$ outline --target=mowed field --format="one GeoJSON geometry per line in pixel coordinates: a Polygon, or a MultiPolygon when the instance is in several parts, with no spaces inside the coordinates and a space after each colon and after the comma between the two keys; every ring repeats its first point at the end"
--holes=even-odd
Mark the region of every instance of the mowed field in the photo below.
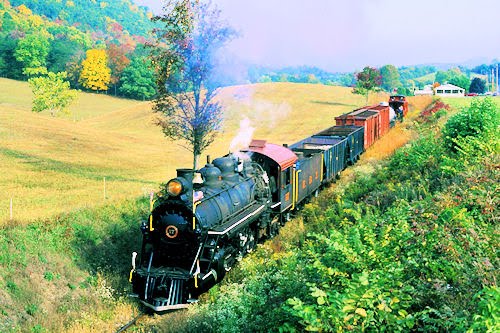
{"type": "MultiPolygon", "coordinates": [[[[70,114],[52,118],[48,113],[31,113],[31,93],[27,83],[0,78],[0,224],[5,223],[10,219],[10,199],[13,203],[13,219],[22,224],[38,219],[46,219],[78,208],[99,206],[103,204],[148,194],[152,190],[157,190],[161,183],[175,176],[175,168],[192,166],[192,155],[178,142],[167,140],[154,122],[154,114],[151,110],[151,103],[116,98],[102,94],[80,93],[77,101],[72,105],[70,114]],[[104,198],[104,177],[106,181],[106,198],[104,198]]],[[[352,94],[350,88],[308,84],[280,83],[266,83],[223,88],[219,97],[224,106],[224,125],[222,133],[206,153],[214,157],[228,153],[230,142],[238,132],[240,121],[247,117],[255,131],[253,137],[280,144],[294,142],[317,131],[334,124],[334,117],[366,104],[364,97],[352,94]]],[[[387,99],[387,95],[372,95],[368,103],[374,104],[387,99]]]]}

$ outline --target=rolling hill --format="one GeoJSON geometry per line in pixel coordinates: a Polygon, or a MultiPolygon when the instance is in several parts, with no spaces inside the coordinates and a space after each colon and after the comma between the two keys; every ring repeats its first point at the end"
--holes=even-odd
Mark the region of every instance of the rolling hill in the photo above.
{"type": "MultiPolygon", "coordinates": [[[[46,218],[81,207],[98,206],[111,201],[144,195],[175,175],[175,168],[192,166],[192,155],[178,143],[167,140],[155,125],[150,103],[115,98],[102,94],[79,93],[79,99],[72,105],[70,114],[55,118],[46,113],[31,113],[31,94],[27,83],[0,78],[0,200],[3,204],[0,210],[0,222],[9,219],[9,202],[12,197],[14,220],[23,223],[42,218],[46,218]],[[106,199],[104,199],[104,178],[106,178],[106,199]]],[[[217,156],[227,153],[232,138],[236,135],[240,120],[247,116],[255,130],[254,137],[278,143],[290,143],[333,123],[333,117],[365,103],[363,97],[352,94],[349,88],[307,84],[280,83],[259,84],[223,88],[219,97],[225,108],[223,132],[206,154],[217,156]]],[[[374,103],[386,97],[372,96],[374,103]]]]}

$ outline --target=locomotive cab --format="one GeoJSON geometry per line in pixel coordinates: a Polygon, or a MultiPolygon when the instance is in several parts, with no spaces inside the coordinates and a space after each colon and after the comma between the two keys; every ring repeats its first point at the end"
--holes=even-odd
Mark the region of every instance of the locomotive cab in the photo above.
{"type": "Polygon", "coordinates": [[[270,179],[272,194],[272,201],[270,205],[274,212],[280,213],[290,208],[293,204],[293,189],[294,165],[297,160],[297,155],[285,145],[284,146],[268,143],[264,140],[252,140],[247,150],[251,155],[252,160],[262,164],[270,179]]]}

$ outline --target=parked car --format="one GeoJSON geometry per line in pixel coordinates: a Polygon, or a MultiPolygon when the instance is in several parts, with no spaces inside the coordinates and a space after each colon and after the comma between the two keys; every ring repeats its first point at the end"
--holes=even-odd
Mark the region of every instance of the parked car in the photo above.
{"type": "Polygon", "coordinates": [[[478,96],[478,94],[476,93],[467,93],[466,96],[478,96]]]}

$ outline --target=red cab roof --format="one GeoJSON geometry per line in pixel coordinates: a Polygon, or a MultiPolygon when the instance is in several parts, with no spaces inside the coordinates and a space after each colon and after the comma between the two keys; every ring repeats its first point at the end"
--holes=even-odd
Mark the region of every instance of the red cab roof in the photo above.
{"type": "Polygon", "coordinates": [[[249,146],[245,151],[257,152],[275,161],[280,167],[282,171],[293,165],[298,159],[295,153],[288,148],[283,146],[270,143],[268,143],[264,140],[252,140],[249,146]]]}

